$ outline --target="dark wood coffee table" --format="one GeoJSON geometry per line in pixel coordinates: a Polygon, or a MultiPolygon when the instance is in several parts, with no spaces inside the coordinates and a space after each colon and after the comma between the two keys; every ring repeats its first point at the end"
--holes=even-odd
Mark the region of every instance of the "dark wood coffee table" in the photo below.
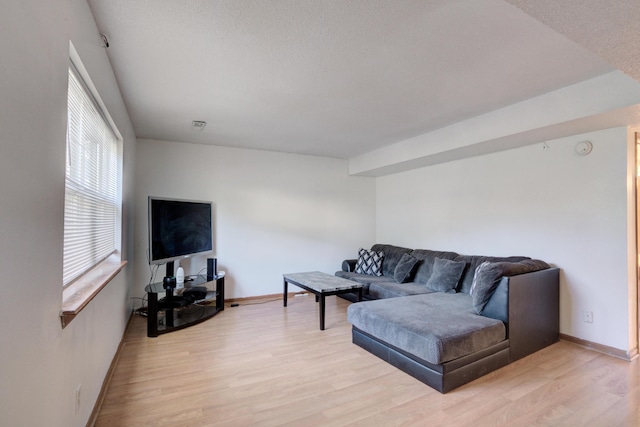
{"type": "Polygon", "coordinates": [[[356,293],[358,296],[358,301],[362,301],[362,284],[325,273],[315,271],[310,272],[283,274],[284,282],[283,303],[285,308],[287,306],[288,288],[289,283],[313,293],[316,297],[316,302],[320,303],[319,311],[320,321],[320,331],[325,329],[325,296],[344,294],[347,293],[356,293]]]}

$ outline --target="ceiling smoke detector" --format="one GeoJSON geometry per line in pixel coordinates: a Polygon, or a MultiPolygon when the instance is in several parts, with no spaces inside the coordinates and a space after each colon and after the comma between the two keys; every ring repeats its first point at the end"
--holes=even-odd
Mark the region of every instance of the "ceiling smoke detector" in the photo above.
{"type": "Polygon", "coordinates": [[[206,125],[206,122],[204,121],[192,121],[191,129],[194,130],[199,130],[199,131],[203,130],[206,125]]]}

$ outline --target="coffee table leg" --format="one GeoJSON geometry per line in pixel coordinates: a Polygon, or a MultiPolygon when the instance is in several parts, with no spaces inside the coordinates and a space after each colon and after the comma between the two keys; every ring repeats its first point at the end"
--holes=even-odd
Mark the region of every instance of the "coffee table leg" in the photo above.
{"type": "Polygon", "coordinates": [[[322,294],[318,297],[320,298],[319,302],[320,302],[319,310],[320,320],[320,330],[324,330],[325,328],[325,296],[326,295],[322,294]]]}
{"type": "Polygon", "coordinates": [[[358,287],[358,300],[359,302],[362,301],[363,289],[361,286],[359,289],[358,287]]]}
{"type": "Polygon", "coordinates": [[[286,280],[287,279],[284,279],[283,288],[283,306],[286,307],[287,307],[288,289],[288,284],[286,280]]]}

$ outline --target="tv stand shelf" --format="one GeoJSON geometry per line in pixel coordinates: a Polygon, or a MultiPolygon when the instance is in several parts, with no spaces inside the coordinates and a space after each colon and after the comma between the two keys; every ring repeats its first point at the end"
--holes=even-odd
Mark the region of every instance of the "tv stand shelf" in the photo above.
{"type": "Polygon", "coordinates": [[[200,300],[192,301],[180,295],[175,295],[173,290],[165,290],[161,282],[151,284],[145,287],[148,298],[147,325],[147,336],[152,337],[188,327],[204,321],[224,310],[224,274],[213,276],[213,280],[209,281],[200,276],[189,282],[185,282],[184,290],[197,286],[203,286],[207,288],[206,297],[200,300]],[[158,299],[159,293],[165,293],[164,298],[158,299]]]}

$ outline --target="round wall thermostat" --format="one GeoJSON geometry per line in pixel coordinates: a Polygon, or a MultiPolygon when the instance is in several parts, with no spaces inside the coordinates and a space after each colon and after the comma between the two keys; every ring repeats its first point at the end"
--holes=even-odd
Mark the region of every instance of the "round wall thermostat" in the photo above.
{"type": "Polygon", "coordinates": [[[586,155],[590,153],[592,151],[593,147],[592,143],[589,141],[584,141],[577,144],[576,143],[575,149],[576,153],[582,155],[586,155]]]}

